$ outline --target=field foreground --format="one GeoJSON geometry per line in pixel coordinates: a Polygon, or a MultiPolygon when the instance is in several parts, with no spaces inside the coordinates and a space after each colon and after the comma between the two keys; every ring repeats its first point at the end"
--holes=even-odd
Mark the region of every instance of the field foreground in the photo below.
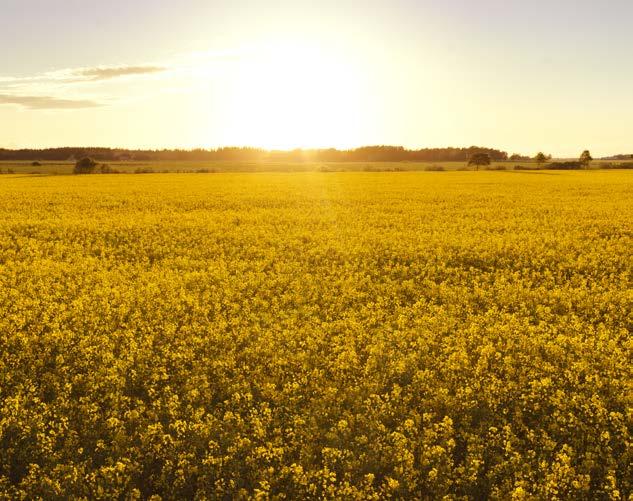
{"type": "Polygon", "coordinates": [[[67,497],[136,499],[158,494],[164,498],[378,498],[619,499],[633,495],[633,287],[633,172],[556,172],[335,173],[0,177],[0,498],[67,497]]]}

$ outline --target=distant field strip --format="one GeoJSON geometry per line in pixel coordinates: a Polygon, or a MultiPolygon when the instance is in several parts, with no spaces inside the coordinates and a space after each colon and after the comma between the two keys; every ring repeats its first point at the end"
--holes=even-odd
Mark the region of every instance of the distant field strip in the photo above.
{"type": "Polygon", "coordinates": [[[58,176],[0,175],[0,497],[23,499],[43,498],[134,499],[159,495],[166,499],[260,498],[397,499],[626,499],[633,494],[633,171],[551,172],[502,172],[294,173],[193,175],[177,174],[58,176]]]}
{"type": "MultiPolygon", "coordinates": [[[[251,161],[97,161],[99,173],[102,165],[121,174],[138,173],[230,173],[255,172],[262,173],[287,172],[355,172],[452,171],[475,170],[474,166],[468,166],[468,162],[464,161],[406,162],[405,161],[357,162],[316,162],[312,161],[294,162],[251,161]]],[[[72,174],[76,161],[44,161],[40,162],[24,161],[0,161],[0,173],[56,175],[72,174]]],[[[532,161],[493,161],[490,165],[479,170],[536,170],[547,166],[539,165],[532,161]]],[[[591,165],[591,169],[631,169],[633,162],[595,161],[591,165]]]]}

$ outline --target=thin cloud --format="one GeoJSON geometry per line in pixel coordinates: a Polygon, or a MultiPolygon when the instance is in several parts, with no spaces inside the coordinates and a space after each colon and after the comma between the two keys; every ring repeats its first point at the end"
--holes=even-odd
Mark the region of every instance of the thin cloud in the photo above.
{"type": "Polygon", "coordinates": [[[88,83],[92,82],[115,79],[120,77],[131,76],[139,76],[165,72],[169,70],[166,66],[144,65],[138,65],[136,66],[103,66],[65,69],[52,71],[24,77],[0,76],[0,86],[9,87],[17,87],[27,85],[64,84],[88,83]]]}
{"type": "Polygon", "coordinates": [[[5,104],[19,105],[26,108],[35,110],[58,109],[78,109],[99,107],[101,104],[97,102],[89,100],[85,100],[65,99],[48,96],[30,96],[14,95],[0,94],[0,105],[5,104]]]}
{"type": "Polygon", "coordinates": [[[73,75],[86,78],[90,80],[107,80],[125,76],[138,75],[142,75],[162,72],[166,71],[166,68],[161,66],[121,66],[119,67],[100,67],[79,69],[73,71],[73,75]]]}
{"type": "MultiPolygon", "coordinates": [[[[113,104],[113,97],[120,96],[121,89],[109,90],[100,86],[126,79],[153,79],[157,74],[163,78],[188,79],[194,81],[209,74],[211,65],[221,64],[244,55],[244,50],[237,51],[188,53],[177,55],[168,60],[154,63],[142,63],[134,65],[92,66],[60,69],[22,76],[0,75],[0,105],[14,105],[33,110],[68,110],[101,107],[113,104]],[[98,95],[97,100],[76,98],[86,93],[92,96],[98,95]]],[[[139,99],[140,95],[130,92],[126,100],[139,99]]],[[[147,97],[146,91],[142,96],[147,97]]]]}

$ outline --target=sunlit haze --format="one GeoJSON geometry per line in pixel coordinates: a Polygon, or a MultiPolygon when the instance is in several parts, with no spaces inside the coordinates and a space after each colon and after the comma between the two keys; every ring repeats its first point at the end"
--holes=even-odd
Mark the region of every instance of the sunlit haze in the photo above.
{"type": "Polygon", "coordinates": [[[630,117],[633,113],[633,44],[629,41],[633,3],[627,0],[587,1],[452,0],[277,2],[252,1],[154,0],[2,0],[0,35],[0,147],[106,146],[136,148],[186,148],[243,145],[288,149],[298,147],[351,147],[373,143],[423,147],[484,145],[529,154],[542,150],[558,156],[576,156],[587,147],[598,156],[632,151],[630,117]]]}

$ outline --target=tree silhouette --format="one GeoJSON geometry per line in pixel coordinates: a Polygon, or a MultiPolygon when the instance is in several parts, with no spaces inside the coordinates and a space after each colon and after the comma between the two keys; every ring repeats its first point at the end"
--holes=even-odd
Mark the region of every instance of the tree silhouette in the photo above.
{"type": "Polygon", "coordinates": [[[547,158],[545,154],[541,152],[538,152],[534,159],[538,166],[540,168],[542,164],[546,162],[547,160],[547,158]]]}
{"type": "Polygon", "coordinates": [[[479,166],[487,166],[491,164],[491,159],[489,153],[475,153],[469,158],[468,166],[474,165],[477,171],[479,170],[479,166]]]}
{"type": "Polygon", "coordinates": [[[585,169],[589,168],[590,164],[593,159],[589,151],[590,150],[584,150],[581,155],[579,160],[582,165],[585,169]]]}
{"type": "Polygon", "coordinates": [[[76,164],[73,172],[76,174],[90,174],[94,172],[98,164],[91,158],[86,157],[79,160],[76,164]]]}
{"type": "Polygon", "coordinates": [[[527,160],[530,158],[528,157],[517,153],[513,153],[509,158],[510,161],[522,161],[527,160]]]}

